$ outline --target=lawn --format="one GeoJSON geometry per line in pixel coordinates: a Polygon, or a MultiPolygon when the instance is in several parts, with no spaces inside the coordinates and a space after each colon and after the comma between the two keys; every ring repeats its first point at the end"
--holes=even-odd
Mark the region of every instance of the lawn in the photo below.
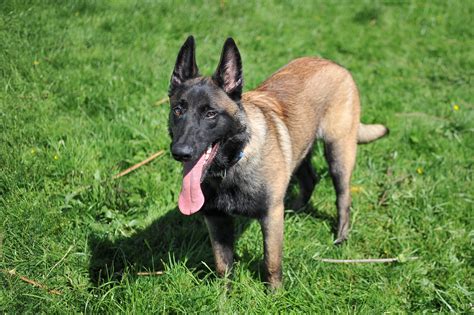
{"type": "Polygon", "coordinates": [[[6,1],[0,2],[0,313],[289,313],[473,312],[473,249],[474,89],[474,1],[353,1],[268,1],[248,2],[218,1],[109,1],[6,1]],[[215,69],[224,39],[233,36],[242,53],[246,91],[251,89],[277,69],[298,56],[313,55],[333,60],[351,70],[361,92],[364,123],[384,123],[392,130],[388,137],[360,148],[352,183],[353,199],[352,230],[347,244],[334,247],[335,197],[320,145],[312,160],[322,179],[304,212],[286,211],[283,290],[269,295],[262,281],[262,237],[257,222],[239,219],[236,265],[230,281],[214,275],[210,242],[201,216],[183,217],[176,208],[181,181],[181,166],[170,157],[167,127],[168,104],[163,102],[178,49],[190,33],[197,40],[197,59],[201,72],[209,75],[215,69]],[[347,259],[400,257],[401,262],[389,264],[330,264],[320,258],[347,259]],[[112,179],[114,175],[162,150],[163,155],[123,177],[112,179]],[[41,284],[43,289],[27,282],[26,278],[41,284]],[[161,271],[160,275],[140,274],[161,271]]]}

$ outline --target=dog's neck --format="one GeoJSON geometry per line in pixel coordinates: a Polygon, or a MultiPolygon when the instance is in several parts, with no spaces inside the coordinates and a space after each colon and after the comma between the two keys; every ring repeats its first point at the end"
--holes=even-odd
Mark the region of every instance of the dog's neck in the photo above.
{"type": "Polygon", "coordinates": [[[226,141],[224,143],[222,150],[222,154],[221,158],[222,158],[223,165],[222,165],[225,170],[230,168],[240,161],[244,154],[244,150],[249,141],[249,135],[245,126],[236,134],[231,137],[226,141]]]}
{"type": "Polygon", "coordinates": [[[234,128],[237,131],[233,134],[228,136],[221,144],[221,148],[214,162],[209,171],[209,177],[220,177],[240,161],[244,155],[244,148],[248,145],[250,138],[250,134],[247,125],[247,116],[241,105],[239,104],[240,109],[237,114],[239,117],[235,120],[239,125],[234,128]]]}

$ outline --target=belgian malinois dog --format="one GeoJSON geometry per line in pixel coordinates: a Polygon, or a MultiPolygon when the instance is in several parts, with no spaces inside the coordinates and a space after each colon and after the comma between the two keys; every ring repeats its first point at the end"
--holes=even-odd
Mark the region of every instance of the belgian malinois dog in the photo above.
{"type": "Polygon", "coordinates": [[[348,236],[351,200],[350,189],[351,174],[355,163],[357,144],[370,142],[384,136],[389,130],[382,125],[365,125],[360,122],[360,104],[358,90],[350,73],[339,65],[327,60],[311,57],[305,57],[294,60],[276,72],[254,90],[242,94],[243,84],[242,62],[239,51],[233,39],[229,37],[225,42],[218,67],[212,77],[200,76],[196,62],[194,37],[190,36],[180,49],[170,83],[169,94],[170,99],[169,132],[172,139],[171,151],[174,158],[183,163],[183,181],[178,203],[180,211],[187,216],[200,211],[204,216],[209,231],[218,275],[226,275],[233,265],[233,247],[234,243],[233,216],[241,215],[258,219],[261,225],[264,239],[264,258],[267,280],[271,288],[279,288],[282,278],[282,253],[284,210],[284,199],[291,176],[295,177],[300,185],[299,206],[303,206],[310,198],[316,182],[316,176],[310,161],[314,142],[317,138],[324,142],[325,155],[337,196],[338,226],[336,244],[343,242],[348,236]]]}

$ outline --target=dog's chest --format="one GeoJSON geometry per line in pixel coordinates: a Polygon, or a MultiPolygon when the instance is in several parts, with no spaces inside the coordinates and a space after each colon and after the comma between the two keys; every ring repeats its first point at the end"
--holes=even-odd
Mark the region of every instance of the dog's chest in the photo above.
{"type": "Polygon", "coordinates": [[[268,199],[267,188],[260,176],[249,176],[252,174],[245,174],[234,172],[221,177],[214,177],[207,179],[202,183],[202,187],[205,197],[205,203],[203,208],[204,212],[210,214],[215,212],[220,213],[224,213],[234,215],[242,215],[252,217],[259,217],[267,211],[268,205],[268,199]]]}

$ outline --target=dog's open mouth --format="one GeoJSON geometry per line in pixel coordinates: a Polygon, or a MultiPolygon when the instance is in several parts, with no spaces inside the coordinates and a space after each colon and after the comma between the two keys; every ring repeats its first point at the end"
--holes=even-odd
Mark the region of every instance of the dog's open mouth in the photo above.
{"type": "Polygon", "coordinates": [[[186,215],[190,215],[200,210],[204,203],[204,196],[201,188],[201,184],[209,167],[216,155],[219,145],[218,143],[214,144],[211,144],[201,156],[197,160],[183,163],[183,179],[182,188],[179,196],[178,205],[181,212],[186,215]]]}

